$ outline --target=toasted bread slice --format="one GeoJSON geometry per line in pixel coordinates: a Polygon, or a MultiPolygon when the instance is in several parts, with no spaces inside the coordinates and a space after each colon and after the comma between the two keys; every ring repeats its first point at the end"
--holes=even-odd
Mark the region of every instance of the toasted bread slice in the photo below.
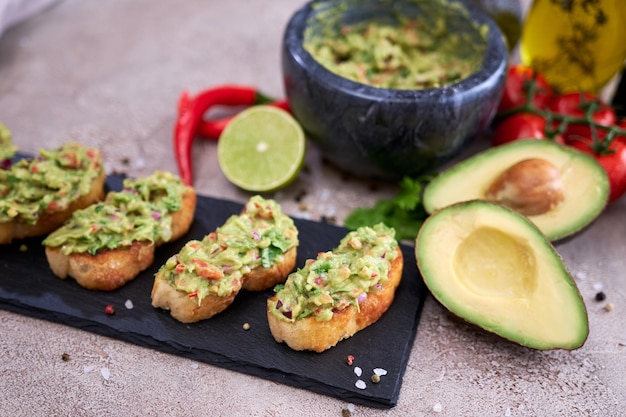
{"type": "Polygon", "coordinates": [[[134,242],[129,246],[113,250],[107,249],[100,251],[94,255],[87,253],[75,253],[68,255],[63,254],[60,248],[46,247],[46,254],[49,265],[55,275],[63,279],[69,276],[73,277],[82,287],[91,290],[112,291],[127,283],[152,264],[154,260],[154,244],[146,241],[134,242]]]}
{"type": "Polygon", "coordinates": [[[374,236],[370,227],[362,234],[349,233],[334,252],[319,253],[317,260],[309,260],[304,268],[290,275],[284,286],[278,286],[276,294],[267,301],[267,314],[270,330],[275,340],[280,343],[284,342],[294,350],[309,350],[321,353],[374,323],[386,312],[393,302],[396,289],[401,281],[403,266],[403,255],[390,229],[378,225],[374,236]],[[343,258],[336,258],[338,253],[344,254],[343,258]],[[347,250],[352,253],[345,256],[347,250]],[[379,279],[381,273],[386,275],[379,279]]]}
{"type": "Polygon", "coordinates": [[[88,148],[76,143],[69,143],[53,150],[42,150],[36,158],[22,160],[12,166],[7,170],[0,170],[0,244],[7,244],[17,239],[47,235],[58,228],[71,217],[73,212],[88,206],[104,198],[104,186],[106,177],[100,153],[96,148],[88,148]]]}
{"type": "Polygon", "coordinates": [[[189,242],[175,255],[170,258],[156,274],[152,292],[152,306],[166,310],[177,320],[184,323],[191,323],[210,318],[226,309],[234,300],[240,290],[261,291],[271,288],[278,283],[284,281],[289,273],[295,267],[298,241],[298,232],[291,218],[285,215],[275,201],[254,196],[248,202],[240,215],[233,215],[219,228],[205,237],[202,241],[194,240],[189,242]]]}
{"type": "Polygon", "coordinates": [[[163,271],[159,271],[156,275],[151,294],[152,304],[155,308],[159,308],[170,311],[171,316],[183,323],[193,323],[202,320],[208,319],[221,312],[231,305],[241,288],[241,282],[238,278],[232,281],[233,286],[229,292],[220,295],[208,293],[198,301],[198,292],[188,292],[177,289],[169,282],[163,271]]]}
{"type": "Polygon", "coordinates": [[[157,171],[150,177],[125,181],[124,191],[109,193],[105,201],[78,211],[73,215],[71,220],[44,240],[46,256],[51,269],[56,276],[62,279],[72,277],[83,287],[92,290],[112,291],[124,285],[154,263],[155,248],[162,244],[182,237],[189,229],[193,221],[197,198],[193,188],[183,185],[179,178],[163,171],[157,171]],[[170,189],[168,195],[149,191],[170,189]]]}

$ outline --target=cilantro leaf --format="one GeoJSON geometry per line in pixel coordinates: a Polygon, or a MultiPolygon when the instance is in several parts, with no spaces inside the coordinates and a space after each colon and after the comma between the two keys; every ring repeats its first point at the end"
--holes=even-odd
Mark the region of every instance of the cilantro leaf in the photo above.
{"type": "Polygon", "coordinates": [[[423,176],[415,179],[404,177],[399,184],[400,188],[397,194],[389,199],[381,199],[375,202],[374,207],[361,207],[354,210],[345,218],[344,225],[348,228],[353,230],[363,226],[372,226],[381,222],[396,230],[396,236],[398,240],[414,240],[423,222],[428,216],[422,204],[422,195],[424,187],[432,180],[433,176],[423,176]]]}

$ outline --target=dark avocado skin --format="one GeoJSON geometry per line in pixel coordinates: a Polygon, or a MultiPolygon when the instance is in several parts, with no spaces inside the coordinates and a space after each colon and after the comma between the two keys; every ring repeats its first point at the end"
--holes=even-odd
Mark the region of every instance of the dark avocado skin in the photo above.
{"type": "Polygon", "coordinates": [[[405,176],[417,176],[435,169],[468,149],[476,135],[490,124],[501,96],[506,72],[508,52],[501,33],[493,21],[480,14],[476,18],[490,27],[487,54],[483,68],[469,78],[448,87],[421,91],[380,89],[357,83],[340,77],[322,67],[302,47],[305,22],[313,7],[312,2],[297,11],[287,25],[283,38],[282,61],[285,92],[292,111],[310,139],[317,145],[326,159],[345,172],[361,177],[388,180],[396,180],[405,176]]]}

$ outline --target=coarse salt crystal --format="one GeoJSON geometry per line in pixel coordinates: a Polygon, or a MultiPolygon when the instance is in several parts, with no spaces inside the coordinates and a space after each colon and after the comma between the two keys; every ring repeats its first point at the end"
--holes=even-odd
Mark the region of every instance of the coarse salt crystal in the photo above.
{"type": "Polygon", "coordinates": [[[505,417],[510,417],[512,415],[511,408],[509,407],[507,407],[505,411],[505,417]]]}
{"type": "Polygon", "coordinates": [[[387,375],[388,371],[382,368],[375,368],[373,371],[375,375],[382,376],[387,375]]]}
{"type": "Polygon", "coordinates": [[[194,362],[191,364],[191,368],[194,369],[198,369],[199,366],[198,363],[194,362]]]}
{"type": "Polygon", "coordinates": [[[355,386],[360,389],[365,389],[366,387],[366,383],[362,380],[360,379],[356,381],[355,386]]]}
{"type": "Polygon", "coordinates": [[[104,367],[102,368],[101,368],[100,372],[102,376],[105,380],[109,380],[110,375],[110,371],[108,368],[104,367]]]}
{"type": "Polygon", "coordinates": [[[438,413],[442,411],[443,407],[442,407],[441,403],[436,403],[433,407],[433,411],[438,413]]]}
{"type": "Polygon", "coordinates": [[[587,274],[586,273],[582,271],[578,271],[575,275],[576,278],[580,280],[585,280],[587,278],[587,274]]]}
{"type": "Polygon", "coordinates": [[[598,282],[597,282],[593,284],[593,289],[596,291],[600,291],[604,288],[602,283],[598,282]]]}
{"type": "Polygon", "coordinates": [[[84,373],[88,373],[92,371],[94,368],[94,366],[90,365],[89,366],[85,366],[83,369],[84,373]]]}
{"type": "Polygon", "coordinates": [[[134,306],[132,300],[128,299],[127,299],[124,304],[126,308],[130,310],[131,308],[132,310],[134,306]]]}
{"type": "Polygon", "coordinates": [[[354,372],[357,377],[360,377],[362,374],[362,369],[358,366],[354,368],[354,372]]]}
{"type": "Polygon", "coordinates": [[[355,409],[355,405],[353,403],[349,403],[347,407],[348,411],[351,411],[349,412],[354,413],[355,409]]]}

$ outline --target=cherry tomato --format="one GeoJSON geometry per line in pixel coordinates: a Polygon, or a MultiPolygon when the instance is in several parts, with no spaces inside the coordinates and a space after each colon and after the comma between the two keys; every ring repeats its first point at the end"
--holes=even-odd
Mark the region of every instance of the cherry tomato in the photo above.
{"type": "Polygon", "coordinates": [[[600,164],[605,170],[609,179],[610,187],[609,203],[616,201],[626,192],[626,142],[619,140],[613,140],[609,146],[609,148],[613,153],[599,155],[595,153],[592,147],[593,140],[589,139],[583,139],[572,142],[571,146],[589,154],[593,155],[600,164]]]}
{"type": "Polygon", "coordinates": [[[502,98],[499,104],[498,113],[501,113],[522,106],[526,103],[527,99],[528,84],[534,81],[536,90],[531,103],[537,108],[541,109],[545,108],[553,93],[552,89],[546,79],[540,74],[530,67],[519,64],[510,66],[508,69],[502,98]]]}
{"type": "MultiPolygon", "coordinates": [[[[530,113],[518,113],[510,116],[499,122],[494,129],[492,143],[495,146],[521,139],[546,139],[546,120],[542,117],[538,115],[530,113]]],[[[553,139],[557,142],[562,144],[565,142],[560,134],[553,139]]]]}
{"type": "MultiPolygon", "coordinates": [[[[593,112],[592,117],[593,121],[601,125],[608,126],[612,125],[616,123],[616,115],[614,109],[602,101],[600,97],[592,93],[587,92],[583,93],[573,92],[553,97],[548,104],[548,108],[555,113],[577,117],[584,117],[590,105],[596,105],[598,109],[593,112]]],[[[567,143],[583,138],[592,138],[591,128],[586,124],[569,124],[563,134],[567,143]]],[[[606,134],[606,130],[596,129],[599,140],[606,134]]]]}

